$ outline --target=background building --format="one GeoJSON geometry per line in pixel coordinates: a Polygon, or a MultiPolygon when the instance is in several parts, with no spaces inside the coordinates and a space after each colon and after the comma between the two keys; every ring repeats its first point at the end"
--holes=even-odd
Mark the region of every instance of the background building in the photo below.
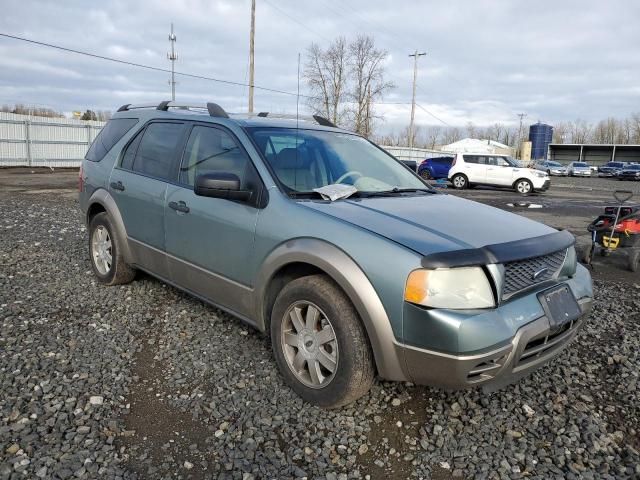
{"type": "Polygon", "coordinates": [[[615,161],[635,163],[640,163],[640,145],[620,144],[549,144],[549,159],[563,163],[568,163],[572,161],[579,161],[586,162],[594,166],[602,165],[610,161],[615,161]]]}

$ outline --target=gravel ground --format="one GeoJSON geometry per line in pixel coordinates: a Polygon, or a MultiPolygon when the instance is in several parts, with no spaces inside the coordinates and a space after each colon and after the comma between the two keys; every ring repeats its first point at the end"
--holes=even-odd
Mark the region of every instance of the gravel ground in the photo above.
{"type": "Polygon", "coordinates": [[[80,223],[74,193],[41,193],[18,192],[0,195],[0,478],[295,478],[534,478],[539,479],[640,478],[640,418],[638,377],[640,368],[640,284],[597,281],[594,314],[576,342],[552,364],[516,385],[488,395],[476,390],[453,393],[407,384],[376,382],[370,394],[347,408],[329,412],[305,404],[281,382],[266,339],[237,320],[143,274],[130,285],[109,288],[97,284],[92,276],[86,248],[86,231],[80,223]]]}

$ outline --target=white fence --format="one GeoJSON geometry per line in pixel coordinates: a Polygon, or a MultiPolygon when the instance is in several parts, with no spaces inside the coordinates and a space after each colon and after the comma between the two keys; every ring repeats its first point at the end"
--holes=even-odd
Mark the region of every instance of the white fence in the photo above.
{"type": "Polygon", "coordinates": [[[399,160],[411,160],[416,161],[419,165],[424,159],[451,155],[451,153],[438,150],[419,148],[413,148],[397,146],[380,146],[399,160]]]}
{"type": "MultiPolygon", "coordinates": [[[[106,122],[84,121],[72,119],[39,117],[0,112],[0,167],[13,166],[48,167],[78,167],[85,155],[90,145],[106,122]]],[[[436,150],[395,146],[383,146],[383,148],[400,160],[415,160],[419,164],[423,159],[447,155],[447,152],[436,150]]]]}
{"type": "Polygon", "coordinates": [[[96,121],[84,121],[71,119],[39,117],[0,112],[0,166],[62,167],[75,167],[79,166],[89,147],[105,123],[96,121]]]}

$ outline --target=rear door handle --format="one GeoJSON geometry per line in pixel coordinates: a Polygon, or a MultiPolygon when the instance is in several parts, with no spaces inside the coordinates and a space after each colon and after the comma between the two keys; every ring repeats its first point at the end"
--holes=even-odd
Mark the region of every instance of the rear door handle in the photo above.
{"type": "Polygon", "coordinates": [[[169,207],[177,211],[178,212],[184,213],[188,213],[190,210],[188,206],[186,205],[184,201],[182,201],[176,202],[172,201],[170,202],[169,203],[169,207]]]}
{"type": "Polygon", "coordinates": [[[117,181],[119,182],[111,182],[110,185],[112,189],[120,191],[124,191],[125,189],[125,188],[121,181],[117,181]]]}

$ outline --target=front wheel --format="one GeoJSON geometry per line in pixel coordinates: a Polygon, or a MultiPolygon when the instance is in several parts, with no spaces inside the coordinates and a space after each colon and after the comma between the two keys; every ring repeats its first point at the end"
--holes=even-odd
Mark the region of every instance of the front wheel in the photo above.
{"type": "Polygon", "coordinates": [[[428,169],[424,169],[426,170],[423,170],[419,173],[420,177],[424,179],[425,180],[430,180],[432,177],[428,169]]]}
{"type": "Polygon", "coordinates": [[[533,190],[533,186],[531,182],[529,180],[525,179],[519,179],[515,184],[515,190],[519,193],[525,195],[531,193],[533,190]]]}
{"type": "Polygon", "coordinates": [[[373,358],[365,330],[354,307],[342,290],[325,275],[312,275],[293,280],[284,287],[276,299],[272,312],[270,329],[273,352],[280,371],[286,383],[304,400],[315,405],[327,408],[336,408],[352,402],[368,392],[373,381],[375,373],[373,358]]]}
{"type": "Polygon", "coordinates": [[[468,181],[465,175],[461,174],[457,174],[452,177],[452,183],[454,187],[455,188],[460,190],[464,189],[468,187],[468,181]]]}
{"type": "Polygon", "coordinates": [[[640,251],[639,251],[634,248],[635,249],[632,249],[628,256],[628,267],[630,271],[635,272],[638,270],[640,257],[640,251]]]}

